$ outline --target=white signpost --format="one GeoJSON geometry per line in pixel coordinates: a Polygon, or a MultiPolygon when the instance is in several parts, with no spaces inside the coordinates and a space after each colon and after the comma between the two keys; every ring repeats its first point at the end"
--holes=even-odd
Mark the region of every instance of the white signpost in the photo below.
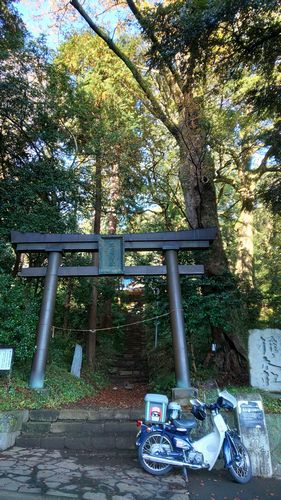
{"type": "Polygon", "coordinates": [[[9,372],[11,371],[13,356],[13,348],[11,347],[0,346],[0,372],[9,372]]]}
{"type": "Polygon", "coordinates": [[[242,440],[249,452],[251,460],[253,475],[266,478],[272,476],[272,466],[269,443],[263,407],[261,398],[259,394],[247,394],[238,396],[238,403],[237,412],[239,432],[242,438],[242,440]]]}

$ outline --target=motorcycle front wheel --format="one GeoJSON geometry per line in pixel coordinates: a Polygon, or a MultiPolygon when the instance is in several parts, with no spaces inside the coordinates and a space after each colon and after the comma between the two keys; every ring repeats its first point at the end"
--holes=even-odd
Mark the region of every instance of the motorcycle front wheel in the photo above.
{"type": "Polygon", "coordinates": [[[166,474],[172,470],[173,466],[168,464],[153,462],[147,459],[142,458],[144,454],[152,455],[156,455],[159,453],[167,453],[172,451],[172,444],[170,440],[167,436],[163,436],[160,432],[150,432],[138,449],[138,455],[139,461],[144,470],[151,474],[156,475],[162,475],[166,474]]]}
{"type": "Polygon", "coordinates": [[[231,455],[232,463],[230,467],[229,466],[229,471],[234,480],[239,483],[244,484],[249,482],[252,478],[252,470],[251,463],[248,451],[240,440],[236,439],[235,443],[237,454],[233,448],[231,448],[231,455]]]}

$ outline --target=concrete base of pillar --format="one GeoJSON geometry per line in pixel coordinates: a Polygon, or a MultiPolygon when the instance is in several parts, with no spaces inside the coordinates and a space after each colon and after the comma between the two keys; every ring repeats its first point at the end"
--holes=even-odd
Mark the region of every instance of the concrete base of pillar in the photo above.
{"type": "Polygon", "coordinates": [[[172,400],[177,402],[178,403],[183,407],[190,406],[190,399],[195,398],[197,397],[198,391],[197,389],[192,387],[187,387],[189,388],[173,388],[172,391],[172,400]]]}

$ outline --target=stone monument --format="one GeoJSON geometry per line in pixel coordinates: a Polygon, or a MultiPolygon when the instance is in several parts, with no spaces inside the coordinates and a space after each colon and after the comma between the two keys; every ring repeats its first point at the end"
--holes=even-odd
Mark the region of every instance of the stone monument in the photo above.
{"type": "Polygon", "coordinates": [[[76,344],[73,359],[71,369],[71,374],[76,377],[80,379],[80,375],[82,363],[82,347],[78,344],[76,344]]]}
{"type": "Polygon", "coordinates": [[[281,330],[277,329],[266,329],[260,330],[257,329],[249,331],[249,354],[250,376],[250,381],[252,386],[261,389],[274,392],[281,392],[281,330]]]}
{"type": "Polygon", "coordinates": [[[243,442],[249,453],[251,461],[253,476],[257,476],[267,478],[272,476],[272,465],[269,442],[261,396],[258,394],[242,394],[237,397],[238,402],[237,411],[239,434],[240,433],[243,442]]]}

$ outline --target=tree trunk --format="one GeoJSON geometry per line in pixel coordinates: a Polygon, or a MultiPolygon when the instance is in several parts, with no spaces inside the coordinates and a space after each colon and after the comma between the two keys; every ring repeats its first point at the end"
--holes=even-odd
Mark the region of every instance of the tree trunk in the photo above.
{"type": "Polygon", "coordinates": [[[73,286],[73,281],[70,277],[67,282],[67,292],[66,297],[64,302],[63,311],[63,332],[67,331],[68,327],[69,313],[70,313],[71,303],[72,294],[73,286]]]}
{"type": "MultiPolygon", "coordinates": [[[[87,363],[89,367],[93,368],[95,367],[96,353],[96,339],[97,317],[97,304],[98,298],[96,278],[93,278],[92,288],[91,295],[91,302],[89,312],[89,319],[88,326],[89,330],[87,340],[87,363]]],[[[92,259],[92,265],[97,267],[98,263],[98,254],[94,252],[92,259]]]]}
{"type": "Polygon", "coordinates": [[[237,257],[235,271],[242,283],[251,288],[254,286],[254,255],[253,232],[254,202],[254,183],[249,175],[245,174],[241,180],[242,184],[242,188],[240,189],[240,193],[242,206],[239,218],[236,224],[237,244],[237,257]]]}
{"type": "Polygon", "coordinates": [[[223,273],[228,267],[227,261],[223,247],[221,235],[219,227],[216,194],[214,182],[214,167],[210,159],[207,149],[205,132],[202,123],[202,118],[200,110],[191,93],[185,96],[184,111],[185,109],[179,128],[179,133],[176,138],[179,146],[180,154],[180,168],[179,175],[184,197],[189,226],[193,229],[213,227],[217,227],[217,236],[209,251],[208,251],[204,260],[205,270],[208,275],[217,275],[223,273]]]}
{"type": "Polygon", "coordinates": [[[109,200],[110,202],[108,220],[108,229],[110,234],[116,234],[117,229],[117,225],[118,219],[117,221],[116,205],[120,197],[119,171],[119,167],[117,163],[112,165],[112,169],[109,184],[110,184],[109,193],[109,200]]]}
{"type": "MultiPolygon", "coordinates": [[[[224,251],[222,239],[219,227],[216,194],[214,182],[214,167],[208,154],[205,136],[200,109],[190,93],[185,97],[184,114],[179,128],[180,132],[176,137],[180,151],[180,180],[183,191],[189,225],[192,229],[213,227],[217,227],[217,237],[207,252],[200,252],[200,263],[204,265],[206,274],[211,277],[221,275],[225,272],[229,271],[227,259],[224,251]]],[[[241,341],[234,323],[233,330],[227,333],[222,328],[212,327],[214,339],[219,347],[219,355],[213,359],[219,364],[218,368],[223,367],[226,374],[230,369],[236,371],[236,376],[241,370],[241,364],[245,365],[246,350],[241,341]]],[[[213,292],[208,286],[208,294],[213,292]]],[[[220,293],[215,288],[213,293],[220,293]]]]}
{"type": "MultiPolygon", "coordinates": [[[[94,368],[95,364],[96,352],[96,338],[97,318],[97,283],[95,278],[93,278],[92,283],[92,294],[90,307],[89,312],[89,319],[88,326],[90,331],[89,331],[87,339],[87,363],[89,367],[94,368]]],[[[96,160],[95,183],[95,206],[93,224],[93,230],[94,234],[100,234],[101,224],[102,191],[102,168],[100,159],[98,154],[96,160]]],[[[98,254],[93,252],[92,257],[92,266],[98,266],[98,254]]]]}

